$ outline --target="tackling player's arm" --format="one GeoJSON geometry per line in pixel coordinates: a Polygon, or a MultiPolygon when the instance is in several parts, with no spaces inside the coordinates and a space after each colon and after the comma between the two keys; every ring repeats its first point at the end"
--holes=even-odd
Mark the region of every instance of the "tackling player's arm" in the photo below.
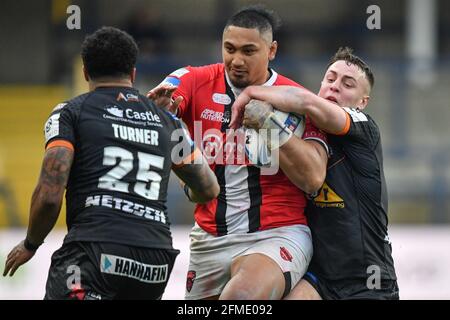
{"type": "Polygon", "coordinates": [[[65,146],[53,146],[50,144],[45,153],[40,175],[38,183],[32,195],[29,224],[26,239],[22,241],[15,247],[11,251],[7,257],[3,276],[6,276],[10,271],[10,277],[14,274],[18,267],[25,263],[34,256],[34,253],[54,226],[58,218],[62,203],[64,192],[67,184],[74,155],[73,146],[69,143],[65,143],[65,146]]]}
{"type": "Polygon", "coordinates": [[[305,192],[311,194],[316,192],[322,185],[325,179],[328,154],[325,148],[321,143],[316,140],[303,140],[294,135],[290,129],[284,127],[284,125],[277,117],[274,112],[271,104],[260,100],[251,100],[246,106],[243,121],[244,126],[258,130],[261,129],[266,129],[271,136],[267,141],[267,144],[270,149],[277,149],[279,146],[279,156],[280,166],[287,177],[298,187],[305,192]],[[272,137],[272,129],[276,129],[274,133],[276,137],[272,137]]]}
{"type": "Polygon", "coordinates": [[[349,127],[350,123],[350,119],[347,113],[339,106],[303,88],[290,86],[250,86],[243,91],[236,100],[232,108],[232,117],[230,127],[235,128],[239,127],[242,123],[245,107],[251,99],[256,99],[268,102],[281,111],[308,115],[316,127],[330,134],[345,134],[349,127]]]}
{"type": "Polygon", "coordinates": [[[194,153],[198,157],[202,157],[201,161],[195,161],[199,164],[193,163],[189,163],[177,166],[173,166],[173,170],[178,177],[185,183],[185,193],[192,202],[201,203],[205,203],[212,200],[218,196],[220,189],[217,179],[214,173],[210,168],[206,160],[197,148],[194,153]]]}

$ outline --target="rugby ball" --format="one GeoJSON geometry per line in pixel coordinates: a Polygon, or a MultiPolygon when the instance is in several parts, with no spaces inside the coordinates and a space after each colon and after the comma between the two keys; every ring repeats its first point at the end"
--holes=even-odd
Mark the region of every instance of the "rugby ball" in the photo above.
{"type": "MultiPolygon", "coordinates": [[[[253,129],[246,129],[245,135],[246,135],[245,153],[250,163],[259,167],[270,167],[271,163],[271,153],[267,145],[266,138],[253,129]]],[[[273,110],[277,118],[298,137],[302,138],[305,128],[305,116],[291,113],[287,113],[276,109],[273,110]]]]}

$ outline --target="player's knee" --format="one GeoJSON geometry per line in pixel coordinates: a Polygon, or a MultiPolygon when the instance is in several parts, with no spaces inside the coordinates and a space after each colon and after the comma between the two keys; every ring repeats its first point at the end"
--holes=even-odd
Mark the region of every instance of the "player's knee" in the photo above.
{"type": "Polygon", "coordinates": [[[222,292],[220,299],[223,300],[276,300],[282,298],[284,291],[284,279],[279,281],[277,278],[269,277],[265,278],[257,277],[255,278],[244,273],[238,273],[228,283],[222,292]]]}
{"type": "Polygon", "coordinates": [[[252,288],[252,286],[244,281],[236,280],[235,282],[232,278],[223,291],[219,298],[221,300],[249,300],[260,299],[258,292],[257,288],[252,288]]]}

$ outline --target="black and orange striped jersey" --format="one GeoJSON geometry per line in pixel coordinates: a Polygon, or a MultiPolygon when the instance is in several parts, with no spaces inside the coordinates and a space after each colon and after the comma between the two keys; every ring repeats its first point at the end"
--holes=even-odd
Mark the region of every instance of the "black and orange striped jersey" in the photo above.
{"type": "Polygon", "coordinates": [[[352,278],[367,278],[378,266],[381,279],[396,280],[391,244],[388,235],[388,203],[386,186],[383,168],[383,160],[380,131],[374,120],[368,115],[355,109],[343,108],[347,113],[348,121],[345,130],[339,135],[328,135],[331,156],[329,160],[325,182],[318,195],[310,201],[306,211],[313,238],[314,254],[309,269],[312,273],[329,280],[336,280],[352,278]]]}
{"type": "Polygon", "coordinates": [[[135,89],[126,87],[102,87],[56,106],[45,125],[46,147],[65,146],[74,148],[74,159],[69,178],[66,195],[68,233],[64,242],[79,241],[101,241],[153,248],[173,248],[169,227],[169,221],[166,211],[166,195],[171,168],[184,155],[189,156],[195,147],[187,132],[176,117],[162,110],[135,89]],[[172,156],[175,146],[181,151],[172,156]]]}

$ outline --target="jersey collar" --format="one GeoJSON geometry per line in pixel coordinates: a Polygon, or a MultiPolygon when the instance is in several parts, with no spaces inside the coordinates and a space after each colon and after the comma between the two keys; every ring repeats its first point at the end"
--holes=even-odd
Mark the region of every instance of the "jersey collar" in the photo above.
{"type": "MultiPolygon", "coordinates": [[[[235,96],[236,98],[243,90],[242,88],[238,88],[233,85],[226,71],[225,70],[226,80],[228,85],[229,85],[235,96]]],[[[275,82],[277,80],[277,76],[278,76],[277,72],[271,68],[270,69],[271,75],[267,81],[263,84],[261,85],[266,86],[272,86],[275,82]]]]}

